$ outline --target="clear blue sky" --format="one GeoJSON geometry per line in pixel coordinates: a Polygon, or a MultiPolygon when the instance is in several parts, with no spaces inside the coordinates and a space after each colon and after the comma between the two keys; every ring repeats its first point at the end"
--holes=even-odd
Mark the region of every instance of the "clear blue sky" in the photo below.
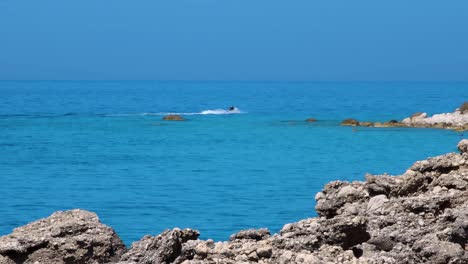
{"type": "Polygon", "coordinates": [[[468,0],[391,0],[387,1],[369,0],[293,0],[289,1],[265,0],[85,0],[74,1],[54,0],[22,1],[18,0],[0,0],[0,79],[148,79],[171,80],[468,80],[468,0]]]}

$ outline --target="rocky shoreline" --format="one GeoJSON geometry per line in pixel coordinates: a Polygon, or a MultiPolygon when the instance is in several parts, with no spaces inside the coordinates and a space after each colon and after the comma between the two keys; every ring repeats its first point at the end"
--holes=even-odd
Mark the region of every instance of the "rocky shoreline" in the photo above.
{"type": "Polygon", "coordinates": [[[155,236],[145,236],[127,249],[113,229],[102,224],[96,214],[81,210],[57,212],[51,216],[15,229],[10,235],[0,237],[0,264],[35,263],[117,263],[121,264],[142,263],[214,263],[398,263],[446,263],[457,264],[468,263],[468,140],[464,139],[458,145],[459,153],[451,153],[416,162],[401,176],[379,175],[366,175],[365,182],[351,182],[335,181],[328,184],[316,196],[318,217],[308,219],[285,225],[279,234],[270,234],[268,229],[245,230],[231,236],[230,241],[218,242],[210,240],[198,240],[199,232],[191,229],[172,229],[155,236]]]}
{"type": "Polygon", "coordinates": [[[347,119],[342,121],[341,125],[346,126],[380,127],[402,127],[425,128],[436,128],[449,129],[459,131],[468,131],[468,102],[466,102],[463,104],[452,113],[448,113],[436,114],[429,117],[427,113],[419,112],[414,114],[400,121],[396,120],[392,120],[385,122],[365,122],[359,121],[355,119],[347,119]]]}

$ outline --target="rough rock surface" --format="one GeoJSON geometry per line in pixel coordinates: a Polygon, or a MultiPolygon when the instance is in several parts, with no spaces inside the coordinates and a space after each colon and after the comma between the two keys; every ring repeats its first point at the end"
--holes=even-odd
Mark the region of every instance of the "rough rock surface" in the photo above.
{"type": "MultiPolygon", "coordinates": [[[[120,239],[117,245],[108,241],[117,241],[113,232],[109,233],[107,242],[117,253],[112,254],[107,250],[88,251],[85,260],[65,263],[106,263],[102,260],[120,264],[155,263],[201,264],[206,263],[331,263],[357,264],[361,263],[376,264],[385,263],[389,264],[436,263],[462,264],[468,262],[468,140],[463,140],[457,145],[461,153],[451,153],[416,162],[402,175],[397,176],[381,175],[366,175],[366,182],[351,182],[335,181],[328,184],[315,197],[317,201],[316,210],[320,216],[285,225],[279,233],[271,235],[267,229],[245,230],[231,236],[230,241],[220,242],[198,240],[199,232],[189,229],[178,229],[168,230],[155,237],[147,236],[132,245],[128,251],[123,254],[120,239]],[[121,256],[119,261],[111,256],[121,256]]],[[[43,248],[47,250],[48,261],[54,257],[60,259],[71,254],[61,245],[65,244],[74,249],[73,254],[81,249],[81,245],[62,242],[56,249],[53,238],[39,238],[43,229],[51,230],[55,226],[49,219],[46,224],[29,225],[18,229],[11,235],[0,238],[0,263],[22,263],[22,259],[33,260],[33,255],[43,248]],[[7,262],[13,255],[15,262],[7,262]]],[[[83,232],[74,231],[68,233],[68,228],[62,228],[59,237],[65,241],[82,241],[83,232]]],[[[87,241],[96,241],[96,238],[88,237],[87,241]]],[[[59,261],[37,263],[64,263],[59,261]]],[[[94,225],[100,225],[97,221],[93,220],[94,225]]],[[[76,230],[74,223],[71,229],[76,230]]],[[[91,235],[101,235],[91,232],[91,235]]]]}
{"type": "Polygon", "coordinates": [[[427,113],[418,112],[405,119],[401,121],[393,120],[386,122],[363,122],[353,119],[347,119],[342,122],[341,125],[346,126],[354,126],[377,127],[408,127],[431,128],[436,128],[451,129],[459,131],[464,131],[468,130],[468,102],[465,102],[461,107],[457,109],[452,113],[445,113],[437,114],[428,117],[427,113]]]}
{"type": "Polygon", "coordinates": [[[15,263],[37,264],[41,263],[108,263],[117,261],[125,250],[125,246],[115,232],[110,228],[102,224],[96,214],[81,210],[71,210],[73,211],[57,212],[50,216],[14,230],[12,234],[6,236],[0,237],[0,263],[4,264],[15,263]]]}
{"type": "Polygon", "coordinates": [[[143,263],[147,264],[154,263],[172,263],[176,258],[182,254],[182,245],[190,240],[196,240],[199,236],[199,232],[194,230],[189,229],[181,230],[177,228],[175,229],[166,231],[156,237],[146,236],[137,242],[133,243],[131,249],[121,257],[121,261],[120,264],[129,263],[143,263]]]}

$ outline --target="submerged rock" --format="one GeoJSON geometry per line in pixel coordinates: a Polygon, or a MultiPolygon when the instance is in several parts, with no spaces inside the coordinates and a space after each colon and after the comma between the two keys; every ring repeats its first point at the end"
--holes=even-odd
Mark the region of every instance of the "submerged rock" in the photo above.
{"type": "Polygon", "coordinates": [[[157,236],[145,236],[126,252],[121,242],[111,229],[102,225],[94,214],[79,210],[57,213],[50,217],[17,229],[10,235],[0,238],[0,264],[31,263],[117,263],[121,264],[156,263],[198,264],[235,263],[340,263],[348,264],[363,263],[375,264],[382,263],[400,264],[427,263],[445,263],[460,264],[468,262],[468,140],[463,140],[457,145],[461,153],[451,153],[416,162],[403,174],[398,176],[368,174],[364,182],[335,181],[328,184],[316,196],[318,217],[306,219],[285,225],[278,234],[271,235],[268,229],[254,229],[241,231],[231,236],[229,241],[198,240],[198,231],[187,229],[168,230],[157,236]]]}
{"type": "Polygon", "coordinates": [[[163,119],[163,120],[170,121],[181,121],[185,120],[182,116],[178,115],[166,115],[168,116],[164,116],[163,119]]]}

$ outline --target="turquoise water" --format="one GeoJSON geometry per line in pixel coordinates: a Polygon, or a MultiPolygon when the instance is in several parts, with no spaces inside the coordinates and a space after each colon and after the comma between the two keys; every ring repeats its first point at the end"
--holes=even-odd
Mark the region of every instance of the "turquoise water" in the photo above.
{"type": "Polygon", "coordinates": [[[147,234],[157,234],[165,229],[177,226],[199,229],[203,237],[224,240],[232,233],[245,228],[269,227],[275,233],[286,223],[314,216],[314,196],[326,182],[334,180],[362,180],[366,172],[398,174],[404,172],[414,161],[456,150],[456,144],[463,136],[458,132],[434,129],[360,128],[355,132],[349,127],[338,126],[341,119],[353,117],[363,120],[378,120],[401,119],[417,111],[433,113],[452,111],[468,98],[468,83],[356,83],[235,82],[11,82],[0,82],[0,235],[10,233],[13,228],[48,215],[57,210],[81,208],[97,212],[103,222],[113,227],[127,244],[147,234]],[[201,111],[227,107],[231,105],[238,106],[242,114],[226,115],[200,115],[201,111]],[[167,122],[160,119],[165,112],[188,113],[186,122],[167,122]],[[302,122],[309,117],[319,119],[317,123],[302,122]]]}

